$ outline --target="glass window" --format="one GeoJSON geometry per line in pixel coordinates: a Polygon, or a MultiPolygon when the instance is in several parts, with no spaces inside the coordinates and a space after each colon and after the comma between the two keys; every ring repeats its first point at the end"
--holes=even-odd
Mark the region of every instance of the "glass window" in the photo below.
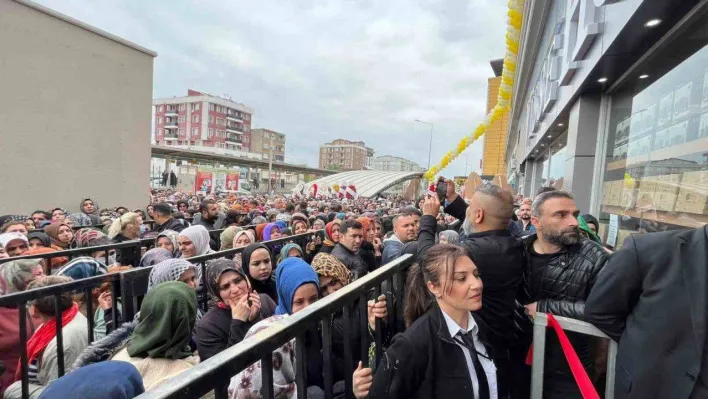
{"type": "Polygon", "coordinates": [[[708,223],[708,48],[704,47],[707,42],[705,33],[688,32],[676,45],[669,46],[647,66],[647,73],[623,90],[612,97],[609,124],[604,176],[601,191],[600,235],[606,240],[610,216],[618,222],[618,235],[614,243],[618,248],[629,234],[699,227],[708,223]],[[652,68],[662,71],[654,76],[647,75],[652,68]]]}

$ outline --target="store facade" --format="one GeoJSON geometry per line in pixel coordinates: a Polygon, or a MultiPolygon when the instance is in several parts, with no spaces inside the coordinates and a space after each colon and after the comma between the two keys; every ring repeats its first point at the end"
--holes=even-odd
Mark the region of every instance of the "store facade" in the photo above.
{"type": "Polygon", "coordinates": [[[527,0],[507,146],[508,178],[516,183],[519,193],[532,197],[541,186],[552,186],[573,193],[581,213],[591,213],[601,221],[600,235],[610,246],[619,246],[629,234],[698,227],[708,223],[708,46],[708,6],[705,1],[691,0],[652,1],[646,0],[527,0]]]}

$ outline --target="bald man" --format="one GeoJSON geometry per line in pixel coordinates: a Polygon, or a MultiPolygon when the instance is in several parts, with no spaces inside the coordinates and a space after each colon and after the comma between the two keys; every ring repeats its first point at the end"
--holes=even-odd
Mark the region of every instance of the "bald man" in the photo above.
{"type": "MultiPolygon", "coordinates": [[[[524,364],[524,356],[529,346],[525,343],[520,343],[523,332],[517,330],[515,319],[516,299],[522,282],[525,265],[522,242],[517,238],[512,236],[508,229],[509,222],[513,212],[513,197],[510,192],[494,185],[483,185],[473,195],[468,206],[456,193],[454,183],[448,180],[448,186],[445,212],[462,221],[464,233],[459,244],[465,248],[478,269],[484,285],[482,309],[478,313],[489,326],[493,333],[489,342],[495,350],[495,363],[498,369],[500,397],[506,397],[502,389],[528,389],[530,383],[524,378],[530,378],[530,371],[524,364]],[[520,345],[512,354],[509,350],[515,345],[520,345]]],[[[436,222],[432,210],[439,205],[437,197],[431,196],[427,201],[434,202],[423,208],[429,210],[421,221],[421,232],[419,238],[419,249],[429,247],[431,234],[435,232],[436,222]]],[[[527,392],[516,392],[510,391],[511,398],[528,397],[527,392]]],[[[423,254],[419,253],[419,260],[423,254]]]]}

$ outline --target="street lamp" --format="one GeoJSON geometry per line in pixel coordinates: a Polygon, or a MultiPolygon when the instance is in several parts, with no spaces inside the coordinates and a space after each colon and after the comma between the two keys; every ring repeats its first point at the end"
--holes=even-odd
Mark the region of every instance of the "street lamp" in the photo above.
{"type": "Polygon", "coordinates": [[[430,126],[430,135],[429,150],[428,165],[427,170],[429,170],[431,165],[431,153],[432,147],[433,131],[434,125],[431,123],[419,120],[420,119],[415,119],[415,122],[426,124],[430,126]]]}

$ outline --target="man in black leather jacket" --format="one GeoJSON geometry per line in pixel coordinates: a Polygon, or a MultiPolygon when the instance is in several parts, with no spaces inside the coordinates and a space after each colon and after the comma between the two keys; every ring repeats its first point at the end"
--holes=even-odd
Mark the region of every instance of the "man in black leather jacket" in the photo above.
{"type": "MultiPolygon", "coordinates": [[[[524,276],[526,293],[529,297],[524,300],[527,314],[531,317],[540,312],[582,320],[584,319],[585,302],[596,280],[598,274],[606,262],[608,253],[600,246],[591,240],[581,238],[577,218],[579,211],[572,196],[566,192],[556,190],[542,193],[535,198],[532,208],[532,221],[537,233],[526,237],[524,245],[527,263],[524,276]]],[[[558,398],[569,399],[582,397],[573,378],[556,336],[549,331],[546,346],[546,354],[544,380],[544,398],[558,398]]],[[[591,337],[584,335],[567,332],[568,336],[586,370],[590,371],[592,363],[591,358],[591,337]]]]}
{"type": "Polygon", "coordinates": [[[341,223],[340,232],[340,242],[336,244],[331,253],[345,265],[352,274],[352,282],[368,273],[368,269],[364,260],[357,254],[361,246],[363,239],[363,226],[357,220],[347,220],[341,223]]]}

